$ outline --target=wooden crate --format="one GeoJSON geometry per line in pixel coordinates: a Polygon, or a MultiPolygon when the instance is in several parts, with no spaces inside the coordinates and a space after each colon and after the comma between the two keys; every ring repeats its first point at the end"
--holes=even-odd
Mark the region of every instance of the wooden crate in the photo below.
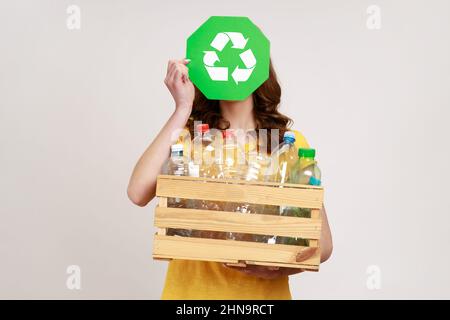
{"type": "Polygon", "coordinates": [[[159,229],[154,238],[153,258],[162,260],[179,259],[213,261],[225,263],[238,266],[248,264],[299,268],[315,271],[319,270],[320,258],[320,247],[313,257],[298,263],[295,258],[308,247],[292,245],[259,243],[255,242],[173,236],[166,235],[167,228],[229,232],[292,237],[300,237],[309,240],[309,247],[318,247],[321,231],[321,221],[320,212],[323,202],[323,189],[319,187],[291,184],[285,184],[281,187],[276,183],[238,181],[234,180],[221,180],[187,177],[160,175],[157,180],[157,189],[156,194],[159,198],[159,205],[156,207],[154,225],[159,229]],[[237,212],[229,212],[167,207],[167,198],[176,198],[263,204],[281,206],[290,206],[311,209],[311,218],[306,218],[261,214],[244,214],[237,212]]]}

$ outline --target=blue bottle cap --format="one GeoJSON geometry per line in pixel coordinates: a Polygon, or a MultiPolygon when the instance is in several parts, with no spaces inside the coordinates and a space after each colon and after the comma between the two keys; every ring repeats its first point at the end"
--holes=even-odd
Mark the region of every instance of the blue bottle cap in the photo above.
{"type": "Polygon", "coordinates": [[[309,185],[316,186],[320,186],[321,184],[321,180],[316,178],[312,176],[311,176],[309,181],[309,185]]]}
{"type": "Polygon", "coordinates": [[[287,131],[284,133],[283,140],[285,142],[290,143],[294,143],[296,141],[295,134],[295,133],[291,131],[287,131]]]}

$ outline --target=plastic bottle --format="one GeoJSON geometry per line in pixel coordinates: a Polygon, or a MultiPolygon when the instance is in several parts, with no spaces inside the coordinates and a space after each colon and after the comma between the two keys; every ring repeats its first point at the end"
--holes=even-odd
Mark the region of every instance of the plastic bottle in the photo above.
{"type": "Polygon", "coordinates": [[[245,163],[244,159],[243,150],[239,147],[236,136],[233,130],[228,129],[228,130],[223,131],[223,148],[222,157],[223,161],[221,161],[222,169],[223,176],[220,178],[231,179],[238,179],[240,178],[245,167],[245,163]]]}
{"type": "MultiPolygon", "coordinates": [[[[290,131],[284,132],[283,141],[272,152],[270,158],[270,168],[269,172],[265,177],[265,181],[276,182],[282,184],[289,182],[290,170],[298,158],[295,146],[295,134],[290,131]]],[[[284,209],[284,207],[270,205],[266,205],[263,212],[264,214],[279,215],[284,209]]],[[[263,242],[273,244],[277,242],[277,236],[256,236],[255,238],[257,242],[263,242]]]]}
{"type": "MultiPolygon", "coordinates": [[[[181,176],[186,176],[188,171],[187,168],[187,163],[186,159],[183,154],[183,144],[176,144],[171,146],[171,155],[167,163],[166,169],[166,173],[170,175],[181,176]]],[[[186,208],[187,206],[186,201],[182,199],[178,198],[168,198],[167,203],[168,207],[175,208],[186,208]]],[[[169,228],[166,233],[169,235],[190,236],[191,231],[182,229],[173,229],[169,228]]]]}
{"type": "MultiPolygon", "coordinates": [[[[258,154],[255,158],[250,158],[246,168],[240,178],[247,181],[264,181],[265,176],[270,164],[270,158],[266,157],[262,154],[258,154]]],[[[265,206],[260,204],[242,203],[227,203],[225,210],[226,211],[243,213],[244,214],[250,214],[254,213],[263,214],[265,206]]],[[[265,242],[265,236],[228,232],[227,235],[227,239],[233,240],[246,241],[252,241],[265,242]]]]}
{"type": "Polygon", "coordinates": [[[193,157],[191,160],[191,166],[195,166],[193,171],[195,176],[206,178],[219,178],[223,175],[221,163],[221,158],[217,156],[220,150],[216,150],[216,139],[222,137],[217,137],[212,135],[209,128],[209,124],[201,124],[197,126],[198,135],[194,139],[192,144],[193,146],[193,157]],[[198,176],[196,171],[198,167],[198,176]]]}
{"type": "MultiPolygon", "coordinates": [[[[267,181],[276,182],[281,184],[288,183],[290,175],[290,171],[293,166],[298,158],[297,154],[297,150],[295,147],[295,136],[294,132],[286,131],[283,137],[283,142],[276,147],[272,152],[271,157],[271,169],[270,167],[271,176],[268,176],[269,180],[265,180],[267,181]]],[[[283,207],[277,206],[266,206],[264,214],[270,214],[279,215],[283,209],[283,207]]],[[[269,242],[274,243],[273,239],[269,242]]]]}
{"type": "MultiPolygon", "coordinates": [[[[210,134],[209,124],[201,124],[197,126],[198,135],[194,139],[192,144],[193,148],[193,156],[189,164],[189,175],[193,177],[212,178],[219,178],[223,176],[223,171],[220,161],[215,156],[215,148],[214,137],[210,134]]],[[[223,209],[220,203],[206,200],[190,200],[187,207],[191,208],[205,210],[213,210],[218,211],[223,209]]],[[[210,238],[225,238],[225,233],[202,230],[194,230],[190,233],[192,237],[210,238]]]]}
{"type": "Polygon", "coordinates": [[[300,148],[298,151],[299,158],[291,173],[291,177],[290,178],[293,183],[321,186],[321,172],[319,168],[315,159],[315,155],[316,153],[315,149],[306,149],[300,148]]]}
{"type": "Polygon", "coordinates": [[[192,141],[190,133],[188,129],[184,128],[179,134],[178,138],[177,143],[183,145],[183,150],[185,159],[189,162],[191,160],[192,154],[192,146],[191,148],[192,141]]]}
{"type": "Polygon", "coordinates": [[[214,152],[214,148],[213,137],[210,132],[209,124],[199,124],[196,128],[197,134],[194,138],[192,144],[193,150],[192,154],[193,154],[192,162],[193,161],[195,165],[199,165],[200,170],[204,170],[213,163],[214,152]]]}
{"type": "MultiPolygon", "coordinates": [[[[290,180],[291,183],[320,186],[321,184],[321,172],[315,159],[315,149],[307,149],[299,148],[298,153],[299,158],[291,171],[290,180]]],[[[291,216],[309,218],[311,217],[311,209],[306,208],[286,207],[281,214],[285,216],[291,216]]],[[[302,245],[307,245],[307,240],[300,238],[277,237],[277,243],[302,245]]]]}
{"type": "Polygon", "coordinates": [[[186,176],[187,174],[187,165],[186,160],[184,156],[183,145],[181,144],[175,144],[171,146],[171,155],[167,163],[168,163],[168,174],[178,176],[186,176]]]}
{"type": "Polygon", "coordinates": [[[289,182],[290,172],[291,169],[297,160],[298,158],[297,154],[297,150],[295,146],[295,133],[288,131],[284,133],[283,142],[276,148],[272,152],[272,161],[273,169],[275,174],[274,178],[275,182],[281,183],[281,184],[289,182]]]}

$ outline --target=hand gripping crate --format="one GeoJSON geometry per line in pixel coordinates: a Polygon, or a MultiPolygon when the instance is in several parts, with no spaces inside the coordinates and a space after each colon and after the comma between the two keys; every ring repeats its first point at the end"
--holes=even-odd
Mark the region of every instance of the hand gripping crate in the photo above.
{"type": "Polygon", "coordinates": [[[214,261],[238,266],[247,264],[298,268],[314,271],[319,270],[320,258],[320,247],[313,256],[304,261],[297,261],[297,257],[308,247],[294,245],[260,243],[247,241],[228,240],[171,236],[166,234],[167,228],[195,230],[200,230],[289,237],[299,237],[308,240],[309,247],[318,247],[321,233],[321,219],[320,212],[323,202],[323,189],[319,187],[293,184],[283,184],[260,182],[251,182],[239,180],[225,180],[159,175],[157,181],[157,187],[156,194],[159,198],[159,203],[155,211],[154,225],[159,229],[154,238],[153,251],[153,258],[160,260],[183,259],[191,260],[214,261]],[[311,209],[311,218],[260,214],[245,214],[238,212],[229,212],[181,208],[167,208],[167,198],[192,199],[239,203],[249,203],[280,206],[287,206],[311,209]]]}

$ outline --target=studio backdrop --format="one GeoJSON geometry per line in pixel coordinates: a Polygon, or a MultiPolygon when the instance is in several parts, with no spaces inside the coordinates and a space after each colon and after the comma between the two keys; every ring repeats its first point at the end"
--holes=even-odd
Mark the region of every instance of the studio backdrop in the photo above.
{"type": "Polygon", "coordinates": [[[450,205],[448,200],[450,116],[450,3],[444,0],[422,1],[391,0],[299,1],[211,1],[1,0],[0,8],[0,298],[59,298],[63,299],[120,298],[160,299],[168,263],[152,261],[153,217],[156,199],[144,208],[134,206],[127,197],[127,184],[135,161],[156,135],[174,109],[173,101],[163,82],[168,60],[185,57],[187,37],[212,15],[247,16],[262,29],[270,41],[271,57],[282,87],[281,111],[294,120],[294,125],[318,151],[325,191],[325,202],[334,242],[333,255],[318,273],[303,273],[289,278],[294,299],[333,298],[383,299],[400,298],[450,298],[450,258],[447,246],[450,242],[450,205]]]}

